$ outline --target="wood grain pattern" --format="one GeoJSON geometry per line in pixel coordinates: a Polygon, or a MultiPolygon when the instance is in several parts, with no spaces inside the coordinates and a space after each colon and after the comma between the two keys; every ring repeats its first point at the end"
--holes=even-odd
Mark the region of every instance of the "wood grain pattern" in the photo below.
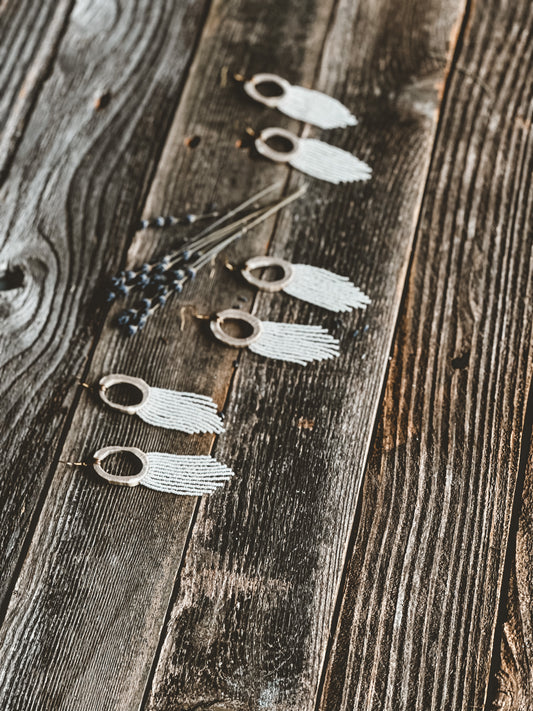
{"type": "Polygon", "coordinates": [[[2,474],[0,485],[0,549],[3,563],[0,590],[0,598],[4,598],[24,543],[32,514],[41,494],[71,404],[76,393],[75,376],[80,375],[102,317],[100,298],[95,293],[104,273],[118,267],[157,160],[180,92],[205,5],[198,3],[135,3],[122,7],[106,2],[77,2],[50,77],[34,109],[7,180],[0,191],[0,212],[2,263],[21,268],[25,278],[20,288],[0,293],[2,378],[0,388],[5,422],[0,435],[2,474]],[[113,96],[106,110],[95,111],[95,99],[109,90],[113,96]]]}
{"type": "Polygon", "coordinates": [[[530,450],[518,507],[519,514],[517,530],[513,534],[512,543],[508,552],[511,562],[508,584],[504,591],[505,596],[502,601],[503,616],[497,631],[494,674],[488,700],[491,711],[529,711],[533,704],[533,681],[531,673],[531,650],[533,630],[531,615],[532,583],[531,546],[531,513],[533,489],[533,458],[530,450]]]}
{"type": "Polygon", "coordinates": [[[518,467],[523,424],[532,369],[533,263],[533,144],[531,135],[533,46],[533,7],[527,2],[509,4],[496,1],[474,6],[450,85],[425,197],[407,294],[386,389],[383,410],[364,486],[361,511],[321,708],[395,710],[483,709],[487,692],[494,631],[518,467]]]}
{"type": "MultiPolygon", "coordinates": [[[[337,320],[283,297],[257,300],[261,316],[325,324],[343,338],[343,356],[338,362],[307,369],[264,362],[245,352],[240,358],[228,412],[229,431],[217,448],[217,457],[236,468],[237,480],[197,511],[195,501],[170,497],[146,490],[117,491],[99,484],[83,471],[58,468],[0,632],[3,669],[0,697],[4,708],[30,708],[45,703],[58,710],[87,705],[94,709],[133,708],[140,704],[192,522],[192,537],[159,666],[147,702],[150,707],[162,708],[221,707],[288,708],[313,704],[363,468],[397,314],[434,130],[438,98],[434,84],[442,77],[449,27],[462,8],[458,2],[413,3],[411,9],[383,0],[377,10],[373,4],[306,2],[305,11],[277,1],[261,2],[216,2],[212,9],[144,214],[158,214],[189,203],[200,207],[212,197],[229,202],[286,173],[286,168],[249,158],[234,146],[246,125],[295,125],[249,102],[231,86],[220,87],[220,69],[225,66],[250,73],[266,68],[333,93],[355,108],[362,121],[356,131],[329,133],[329,139],[372,162],[377,175],[370,185],[334,188],[315,183],[308,197],[276,223],[256,232],[232,252],[233,260],[265,250],[270,239],[276,252],[350,274],[375,299],[371,312],[337,320]],[[184,137],[198,135],[198,148],[185,149],[184,137]],[[179,638],[186,618],[190,621],[186,636],[179,638]],[[432,26],[431,36],[419,30],[425,23],[432,26]],[[398,13],[402,14],[402,33],[396,32],[398,13]],[[316,424],[299,428],[300,417],[316,424]],[[381,211],[386,196],[391,207],[381,211]]],[[[158,385],[208,392],[222,405],[232,382],[235,351],[213,345],[204,326],[187,319],[185,335],[178,332],[180,307],[170,303],[138,340],[125,342],[108,322],[94,350],[89,379],[120,368],[158,385]]],[[[102,444],[133,443],[145,450],[207,452],[211,438],[192,438],[152,430],[117,413],[104,412],[86,397],[78,406],[61,458],[86,457],[102,444]]],[[[233,305],[239,293],[251,301],[252,293],[217,265],[213,277],[205,273],[184,297],[202,311],[233,305]]],[[[164,245],[164,236],[138,234],[128,258],[132,264],[164,245]]]]}
{"type": "Polygon", "coordinates": [[[342,340],[342,356],[336,362],[304,369],[263,361],[243,352],[232,386],[226,415],[233,428],[216,444],[216,457],[233,463],[239,475],[224,492],[201,503],[179,578],[159,662],[147,702],[148,709],[313,709],[347,546],[400,298],[434,129],[438,102],[435,87],[444,70],[446,42],[454,19],[461,13],[460,4],[414,4],[408,13],[397,3],[339,3],[332,14],[315,85],[334,94],[355,110],[361,122],[356,131],[331,133],[328,140],[354,151],[374,166],[373,183],[336,189],[315,183],[305,201],[281,216],[270,246],[272,253],[350,274],[374,300],[367,313],[337,319],[281,295],[258,298],[254,309],[264,319],[327,324],[342,340]],[[437,29],[431,40],[418,30],[427,22],[437,29]],[[392,32],[401,15],[401,34],[392,32]]]}
{"type": "Polygon", "coordinates": [[[58,46],[75,0],[67,0],[35,2],[28,0],[4,0],[0,5],[0,181],[4,178],[37,96],[43,85],[54,60],[58,46]]]}
{"type": "MultiPolygon", "coordinates": [[[[93,480],[87,472],[58,468],[0,632],[3,657],[0,697],[3,708],[16,709],[46,704],[55,709],[71,709],[75,706],[103,709],[135,708],[141,703],[196,501],[143,490],[117,491],[93,480]]],[[[242,110],[249,105],[232,86],[220,87],[220,69],[230,58],[245,61],[252,45],[238,39],[231,55],[226,48],[227,37],[207,30],[202,39],[209,61],[200,71],[196,63],[174,122],[146,210],[146,215],[181,211],[191,204],[199,210],[211,199],[234,202],[287,173],[286,168],[267,163],[260,168],[234,145],[250,120],[242,110]],[[184,147],[185,136],[199,135],[200,145],[194,149],[184,147]]],[[[103,372],[122,371],[144,377],[151,384],[212,394],[222,406],[230,379],[236,354],[229,349],[214,348],[208,334],[189,317],[184,335],[179,332],[180,303],[170,304],[138,340],[126,341],[109,319],[95,350],[88,378],[95,381],[103,372]]],[[[147,451],[206,453],[211,446],[210,437],[188,437],[147,427],[144,423],[100,408],[86,396],[77,410],[61,459],[86,458],[102,445],[131,442],[147,451]]],[[[232,304],[237,295],[234,278],[219,264],[215,279],[199,278],[184,300],[205,311],[232,304]]],[[[139,233],[128,257],[132,265],[172,241],[176,234],[139,233]]],[[[304,64],[305,52],[316,52],[313,46],[315,21],[322,18],[319,8],[309,19],[307,40],[293,47],[295,66],[304,64]]],[[[272,230],[271,224],[253,234],[233,256],[237,259],[249,249],[265,250],[272,230]]],[[[243,28],[244,36],[265,22],[255,5],[249,7],[248,27],[243,28]]],[[[256,52],[269,53],[259,36],[251,39],[256,52]]],[[[293,14],[286,33],[292,33],[300,22],[293,14]]],[[[238,292],[251,298],[251,291],[242,287],[238,292]]],[[[276,9],[282,16],[287,12],[280,2],[276,9]]],[[[255,118],[261,116],[261,110],[251,106],[255,118]]]]}

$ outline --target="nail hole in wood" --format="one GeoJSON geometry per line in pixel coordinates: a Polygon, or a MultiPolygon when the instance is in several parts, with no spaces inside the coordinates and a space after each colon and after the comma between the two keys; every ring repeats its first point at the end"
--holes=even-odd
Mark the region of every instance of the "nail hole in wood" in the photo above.
{"type": "Polygon", "coordinates": [[[185,145],[190,148],[193,149],[197,147],[200,143],[201,139],[200,136],[196,135],[195,136],[189,137],[185,139],[185,145]]]}
{"type": "Polygon", "coordinates": [[[467,351],[461,355],[456,357],[452,359],[451,363],[453,368],[457,370],[460,369],[464,369],[468,367],[469,363],[470,351],[467,351]]]}
{"type": "Polygon", "coordinates": [[[98,111],[106,108],[109,104],[111,100],[112,95],[111,91],[106,91],[100,95],[95,99],[94,106],[95,110],[98,111]]]}

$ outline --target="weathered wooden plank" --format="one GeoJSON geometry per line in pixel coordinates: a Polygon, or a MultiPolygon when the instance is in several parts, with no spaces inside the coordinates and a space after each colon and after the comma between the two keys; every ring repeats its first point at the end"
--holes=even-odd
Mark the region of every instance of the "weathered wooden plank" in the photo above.
{"type": "MultiPolygon", "coordinates": [[[[372,164],[376,175],[369,186],[337,189],[314,183],[305,202],[282,215],[272,241],[273,253],[350,274],[375,300],[368,312],[337,319],[281,295],[258,298],[255,309],[260,316],[283,321],[326,323],[342,340],[343,354],[338,361],[304,369],[241,355],[226,413],[230,430],[216,445],[217,457],[233,463],[239,475],[226,492],[201,503],[188,546],[157,669],[146,705],[150,710],[185,709],[313,709],[349,536],[393,332],[439,105],[435,85],[442,78],[450,26],[460,13],[460,3],[418,3],[407,12],[401,2],[353,3],[340,1],[332,14],[315,85],[338,96],[362,118],[356,131],[329,133],[328,140],[357,152],[372,164]],[[431,25],[430,36],[420,29],[431,25]]],[[[253,63],[248,72],[266,67],[253,63]]]]}
{"type": "Polygon", "coordinates": [[[532,370],[533,262],[533,152],[532,131],[533,8],[529,2],[502,3],[497,0],[475,6],[450,84],[424,202],[408,290],[386,388],[383,411],[364,485],[362,504],[337,631],[327,675],[322,708],[399,710],[476,709],[484,707],[491,661],[491,652],[519,458],[523,423],[532,370]]]}
{"type": "Polygon", "coordinates": [[[51,67],[63,31],[74,3],[73,0],[48,1],[35,3],[30,0],[4,0],[0,5],[0,179],[4,176],[25,126],[31,109],[51,67]]]}
{"type": "Polygon", "coordinates": [[[533,630],[531,615],[532,604],[531,553],[532,548],[531,533],[531,512],[533,488],[533,453],[530,451],[522,489],[520,493],[518,526],[512,542],[510,571],[502,607],[503,617],[497,630],[495,655],[494,676],[489,694],[489,708],[493,711],[499,710],[510,711],[529,711],[533,703],[533,682],[531,670],[531,654],[533,630]]]}
{"type": "Polygon", "coordinates": [[[68,31],[58,53],[53,72],[35,108],[7,180],[0,193],[0,222],[2,233],[2,263],[21,268],[25,278],[21,288],[0,292],[2,327],[0,357],[2,369],[1,391],[3,422],[0,437],[2,472],[0,487],[0,549],[3,563],[0,590],[0,599],[6,593],[65,422],[66,416],[75,394],[74,379],[82,369],[101,320],[94,317],[98,304],[94,291],[104,272],[119,266],[151,174],[159,156],[195,42],[196,33],[203,20],[203,3],[142,2],[121,6],[103,2],[78,2],[71,16],[68,31]],[[94,101],[105,92],[112,92],[108,107],[97,112],[94,101]]]}
{"type": "MultiPolygon", "coordinates": [[[[196,500],[167,496],[146,490],[118,491],[101,485],[84,472],[61,467],[56,472],[0,633],[1,659],[0,704],[8,710],[49,704],[53,709],[92,708],[97,709],[136,708],[141,703],[196,500]]],[[[262,64],[273,42],[272,18],[284,19],[285,44],[275,69],[282,70],[281,58],[297,67],[317,64],[316,32],[325,22],[322,3],[310,4],[304,20],[280,3],[269,8],[270,33],[265,31],[265,18],[253,3],[238,7],[221,3],[215,7],[201,42],[203,60],[195,62],[149,198],[146,214],[177,213],[190,203],[201,209],[212,197],[233,203],[287,173],[286,168],[267,163],[259,165],[234,146],[246,125],[262,116],[261,110],[240,97],[233,86],[220,87],[220,69],[231,60],[244,64],[252,52],[262,64]],[[232,18],[240,33],[234,38],[216,30],[220,14],[232,18]],[[183,138],[196,134],[201,138],[197,148],[186,149],[183,138]]],[[[231,379],[235,352],[214,346],[204,330],[191,319],[186,334],[179,334],[180,303],[169,304],[138,339],[125,341],[109,320],[95,349],[87,379],[96,379],[104,372],[120,371],[140,375],[152,384],[209,393],[222,405],[231,379]]],[[[100,408],[86,396],[77,410],[61,459],[86,457],[104,444],[133,442],[146,451],[205,452],[211,447],[210,437],[192,437],[148,428],[144,423],[100,408]]],[[[184,300],[194,302],[200,311],[233,304],[237,292],[233,277],[220,265],[215,278],[199,278],[184,300]]],[[[128,258],[132,264],[163,247],[165,234],[139,233],[128,258]]],[[[265,250],[272,230],[271,224],[251,235],[234,256],[246,254],[249,249],[265,250]]],[[[238,293],[253,295],[242,287],[238,293]]]]}

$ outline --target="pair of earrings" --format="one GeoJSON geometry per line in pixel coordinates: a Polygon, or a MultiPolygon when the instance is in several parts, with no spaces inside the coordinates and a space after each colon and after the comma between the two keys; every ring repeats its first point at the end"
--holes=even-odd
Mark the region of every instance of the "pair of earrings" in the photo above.
{"type": "MultiPolygon", "coordinates": [[[[299,137],[286,129],[270,127],[263,130],[255,141],[256,150],[262,155],[276,162],[288,163],[293,167],[313,177],[337,184],[345,182],[366,181],[371,177],[372,171],[368,165],[349,152],[316,139],[299,137]],[[287,142],[291,146],[287,151],[275,150],[267,142],[277,138],[287,142]]],[[[255,75],[244,83],[244,90],[251,98],[271,108],[276,108],[288,116],[324,129],[352,126],[357,125],[357,120],[345,106],[337,100],[318,91],[292,85],[284,79],[274,74],[262,73],[255,75]],[[261,93],[260,86],[273,83],[281,93],[275,96],[269,96],[261,93]]]]}
{"type": "MultiPolygon", "coordinates": [[[[209,455],[179,455],[157,452],[145,453],[135,447],[107,446],[97,451],[93,456],[92,466],[97,475],[110,484],[128,486],[142,485],[153,490],[187,496],[199,496],[212,493],[234,474],[232,470],[209,455]],[[140,462],[141,467],[138,473],[128,476],[117,476],[106,471],[101,464],[107,457],[117,453],[129,453],[140,462]]],[[[149,424],[188,433],[210,433],[219,434],[224,431],[215,403],[210,397],[193,393],[181,392],[149,386],[143,379],[122,374],[111,374],[101,378],[98,384],[98,394],[106,405],[125,414],[136,415],[149,424]],[[142,397],[136,404],[122,405],[111,400],[109,391],[112,387],[123,384],[137,389],[142,397]]],[[[69,465],[88,466],[83,462],[62,462],[69,465]]],[[[85,388],[92,387],[83,382],[85,388]]]]}
{"type": "MultiPolygon", "coordinates": [[[[257,354],[302,365],[339,356],[339,342],[323,327],[275,322],[263,322],[253,315],[236,309],[228,309],[217,314],[215,319],[211,321],[211,331],[216,338],[225,344],[236,347],[247,347],[257,354]],[[222,327],[226,321],[242,322],[253,330],[250,335],[243,337],[229,336],[222,327]]],[[[273,293],[283,291],[295,297],[334,312],[345,312],[357,308],[365,309],[371,300],[348,279],[321,268],[299,264],[294,264],[277,257],[261,256],[247,260],[241,272],[246,281],[261,290],[273,293]],[[272,267],[281,269],[283,275],[274,281],[259,278],[252,274],[254,270],[272,267]]],[[[231,270],[236,269],[231,265],[227,265],[231,270]]]]}

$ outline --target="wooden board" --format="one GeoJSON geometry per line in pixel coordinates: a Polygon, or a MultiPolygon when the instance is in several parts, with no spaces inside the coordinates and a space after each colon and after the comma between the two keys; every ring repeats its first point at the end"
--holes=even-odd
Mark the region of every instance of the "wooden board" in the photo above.
{"type": "MultiPolygon", "coordinates": [[[[357,496],[392,336],[423,185],[438,103],[435,86],[444,74],[446,41],[460,6],[417,5],[412,24],[397,4],[382,4],[380,10],[364,3],[355,8],[343,1],[334,8],[315,83],[357,108],[361,123],[353,134],[336,132],[329,139],[364,156],[374,166],[375,178],[369,186],[338,189],[315,184],[304,202],[282,216],[271,242],[271,252],[350,274],[375,300],[369,312],[337,320],[283,296],[258,298],[255,308],[260,317],[283,321],[325,323],[342,339],[343,355],[337,362],[303,369],[260,360],[244,352],[234,378],[227,408],[227,421],[233,429],[216,444],[216,456],[233,463],[239,475],[226,491],[201,504],[177,584],[161,653],[146,705],[148,709],[314,709],[347,543],[356,508],[357,496]],[[436,31],[430,46],[418,29],[431,19],[436,31]],[[425,57],[425,73],[416,79],[421,55],[425,57]],[[390,26],[397,27],[399,13],[403,35],[393,34],[390,26]],[[383,96],[387,85],[396,86],[396,94],[383,96]]],[[[245,6],[221,17],[245,16],[245,6]]],[[[248,74],[264,66],[247,66],[248,74]]]]}
{"type": "Polygon", "coordinates": [[[526,2],[507,4],[496,1],[474,6],[451,75],[421,217],[414,258],[371,460],[366,474],[362,502],[321,709],[439,710],[484,708],[488,688],[491,653],[520,456],[522,434],[532,370],[533,274],[533,144],[531,140],[533,36],[533,8],[526,2]]]}
{"type": "Polygon", "coordinates": [[[8,168],[36,99],[45,82],[46,77],[54,61],[59,43],[73,5],[73,0],[61,0],[57,2],[31,2],[31,0],[4,0],[0,5],[0,181],[4,180],[8,168]]]}
{"type": "Polygon", "coordinates": [[[504,578],[504,583],[500,622],[496,629],[496,643],[494,652],[493,671],[488,699],[488,707],[493,711],[527,711],[531,708],[533,693],[530,653],[533,633],[531,615],[533,591],[531,575],[531,517],[533,474],[533,460],[530,450],[522,488],[520,480],[515,510],[518,519],[516,532],[512,536],[508,552],[509,568],[508,577],[504,578]]]}
{"type": "MultiPolygon", "coordinates": [[[[0,485],[0,549],[2,556],[0,599],[4,604],[36,507],[47,486],[50,468],[72,404],[77,395],[76,377],[81,375],[104,315],[98,287],[107,271],[118,268],[140,212],[139,202],[143,200],[178,99],[203,14],[203,4],[193,1],[176,5],[144,2],[119,8],[107,2],[76,3],[54,63],[54,69],[34,109],[6,181],[0,191],[0,223],[2,230],[2,260],[12,269],[19,267],[24,274],[21,288],[0,292],[2,381],[0,387],[5,424],[0,435],[2,474],[0,485]],[[107,94],[108,106],[96,111],[96,102],[107,94]]],[[[26,8],[27,24],[17,20],[16,28],[27,37],[28,52],[32,45],[36,22],[32,11],[26,8]]],[[[32,82],[35,74],[44,70],[29,65],[26,82],[32,82]]],[[[42,38],[42,52],[52,40],[42,38]]],[[[19,43],[13,43],[13,52],[19,52],[19,43]]],[[[18,115],[16,101],[11,116],[18,115]]],[[[66,3],[57,3],[56,14],[66,3]]]]}
{"type": "MultiPolygon", "coordinates": [[[[188,529],[196,504],[195,500],[170,497],[144,490],[119,491],[103,486],[82,471],[60,467],[55,474],[0,632],[4,652],[0,696],[5,709],[47,705],[55,709],[89,706],[93,708],[131,708],[140,705],[158,642],[188,529]],[[18,616],[26,609],[28,624],[18,616]]],[[[216,46],[227,41],[226,36],[206,33],[201,40],[207,50],[214,43],[209,66],[202,72],[191,70],[198,80],[189,82],[172,128],[147,208],[147,214],[178,213],[191,205],[199,210],[213,198],[234,202],[287,173],[287,169],[270,164],[258,165],[236,149],[235,142],[253,116],[260,117],[262,112],[242,98],[231,85],[220,87],[220,69],[232,58],[216,46]],[[199,134],[200,147],[186,150],[184,137],[199,134]]],[[[180,304],[173,304],[136,341],[125,341],[109,319],[95,349],[87,379],[93,380],[114,369],[140,375],[153,384],[209,393],[222,405],[237,354],[212,345],[204,330],[191,320],[188,334],[179,334],[180,304]]],[[[61,459],[88,457],[102,445],[129,441],[148,451],[209,451],[209,438],[190,438],[149,428],[142,423],[102,409],[85,395],[70,427],[61,459]]],[[[216,279],[203,279],[186,295],[202,310],[230,304],[237,297],[234,279],[220,265],[216,279]]],[[[146,254],[164,248],[165,235],[140,233],[129,257],[133,264],[146,254]]],[[[305,52],[314,52],[314,22],[324,23],[319,9],[309,20],[307,41],[293,48],[296,67],[304,63],[305,52]]],[[[254,234],[246,245],[265,251],[273,224],[254,234]]],[[[259,51],[268,51],[252,33],[263,25],[250,7],[249,40],[259,51]]],[[[101,273],[112,268],[101,251],[98,260],[101,273]]],[[[243,63],[252,45],[242,42],[243,63]]],[[[300,21],[293,15],[293,25],[286,28],[289,35],[300,21]]]]}

